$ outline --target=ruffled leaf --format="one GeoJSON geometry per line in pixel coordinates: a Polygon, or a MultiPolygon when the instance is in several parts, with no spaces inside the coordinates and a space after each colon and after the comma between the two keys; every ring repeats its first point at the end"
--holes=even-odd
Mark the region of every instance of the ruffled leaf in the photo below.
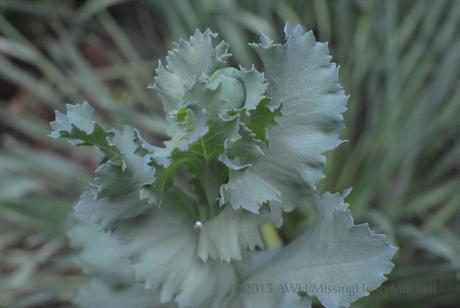
{"type": "Polygon", "coordinates": [[[257,214],[261,206],[268,201],[279,201],[280,193],[277,189],[258,175],[253,173],[249,170],[245,172],[241,171],[244,169],[249,169],[253,162],[263,157],[264,153],[261,149],[261,142],[256,139],[256,135],[244,125],[240,125],[239,133],[232,138],[225,140],[225,151],[219,158],[230,170],[228,176],[228,181],[220,187],[220,207],[229,204],[236,210],[243,208],[257,214]]]}
{"type": "Polygon", "coordinates": [[[228,182],[220,187],[220,204],[222,206],[228,203],[235,209],[245,209],[254,213],[259,213],[259,210],[264,203],[271,201],[279,201],[281,195],[279,191],[272,185],[256,174],[251,171],[251,167],[244,171],[229,171],[229,178],[228,182]]]}
{"type": "Polygon", "coordinates": [[[143,145],[153,153],[148,157],[161,166],[167,167],[175,161],[172,157],[174,152],[184,152],[188,150],[191,144],[195,143],[202,137],[207,134],[209,130],[208,123],[207,110],[195,104],[191,103],[169,114],[172,119],[168,134],[172,137],[170,140],[164,142],[165,147],[157,147],[145,144],[143,145]]]}
{"type": "Polygon", "coordinates": [[[238,170],[246,168],[250,166],[253,161],[264,154],[260,147],[260,141],[256,140],[256,135],[244,125],[240,125],[238,134],[236,134],[224,140],[224,152],[219,156],[219,160],[223,162],[226,166],[233,170],[238,170]]]}
{"type": "Polygon", "coordinates": [[[82,195],[75,208],[78,213],[104,230],[108,230],[113,228],[114,223],[120,220],[130,218],[138,215],[148,208],[148,202],[143,200],[141,192],[155,183],[155,171],[152,167],[145,165],[144,158],[136,153],[139,147],[140,137],[137,131],[126,126],[123,131],[114,130],[113,137],[111,135],[109,144],[115,147],[119,152],[119,159],[105,162],[96,169],[96,177],[90,189],[82,195]]]}
{"type": "Polygon", "coordinates": [[[109,144],[117,149],[120,154],[120,160],[113,159],[99,166],[96,170],[96,177],[93,186],[97,187],[97,198],[105,197],[114,198],[118,196],[122,196],[141,189],[145,186],[151,186],[155,181],[155,169],[145,164],[144,157],[137,153],[141,139],[138,131],[129,127],[125,127],[122,131],[114,130],[113,134],[110,138],[109,144]]]}
{"type": "Polygon", "coordinates": [[[387,279],[385,275],[391,272],[393,265],[391,260],[397,249],[386,243],[384,235],[376,234],[371,231],[367,224],[355,225],[342,195],[326,193],[314,197],[314,204],[318,214],[317,222],[314,226],[279,252],[247,280],[247,284],[264,284],[271,283],[276,287],[284,286],[293,288],[297,291],[302,293],[306,292],[309,296],[316,296],[325,307],[346,307],[361,297],[368,295],[370,291],[376,289],[387,279]],[[354,288],[352,292],[329,292],[332,287],[339,288],[354,288]]]}
{"type": "Polygon", "coordinates": [[[81,195],[80,199],[74,208],[77,213],[91,222],[99,226],[100,229],[105,230],[110,230],[117,221],[134,217],[138,215],[149,208],[148,202],[140,200],[138,191],[129,194],[117,196],[116,198],[97,198],[97,192],[95,189],[91,189],[81,195]]]}
{"type": "Polygon", "coordinates": [[[159,295],[151,290],[146,290],[142,285],[134,283],[134,274],[131,266],[126,258],[122,258],[122,253],[120,247],[113,238],[104,232],[97,230],[96,226],[87,222],[79,217],[78,221],[68,233],[72,246],[80,249],[77,261],[87,272],[93,275],[90,282],[81,286],[74,302],[84,308],[115,307],[126,308],[124,307],[143,308],[151,307],[160,308],[172,308],[178,306],[172,303],[161,304],[159,295]]]}
{"type": "Polygon", "coordinates": [[[244,110],[247,114],[252,110],[256,109],[260,102],[266,98],[265,94],[267,86],[264,80],[264,75],[253,68],[247,70],[241,67],[239,70],[232,67],[226,67],[217,70],[210,76],[205,75],[200,77],[185,94],[184,100],[193,102],[200,105],[207,110],[211,120],[216,120],[226,117],[228,113],[234,112],[240,110],[244,110]]]}
{"type": "MultiPolygon", "coordinates": [[[[249,176],[257,175],[281,193],[280,201],[272,200],[270,203],[271,207],[278,207],[290,212],[300,204],[316,190],[316,186],[323,177],[322,168],[326,162],[325,152],[336,147],[341,141],[338,137],[338,132],[342,126],[342,114],[346,109],[347,97],[338,82],[338,71],[328,52],[327,44],[316,42],[312,32],[304,32],[300,26],[292,28],[287,24],[285,31],[287,43],[283,45],[273,43],[267,36],[262,36],[260,44],[250,44],[256,50],[264,63],[266,76],[268,81],[268,94],[272,100],[270,107],[273,111],[282,104],[282,117],[278,118],[279,125],[271,129],[269,139],[269,146],[262,149],[266,155],[255,161],[251,167],[244,171],[249,176]]],[[[280,223],[282,217],[278,217],[275,222],[280,223]]],[[[231,194],[240,194],[236,190],[231,194]]]]}
{"type": "Polygon", "coordinates": [[[223,307],[219,305],[230,295],[235,285],[237,277],[231,265],[218,262],[210,262],[204,263],[197,257],[198,241],[198,234],[194,229],[196,218],[193,208],[193,201],[180,194],[169,193],[162,206],[152,209],[147,213],[130,220],[121,221],[113,233],[118,240],[126,256],[130,259],[135,271],[136,280],[141,281],[147,289],[152,289],[160,294],[161,302],[168,302],[173,300],[178,303],[179,307],[197,308],[206,307],[223,307]]]}
{"type": "MultiPolygon", "coordinates": [[[[210,123],[210,128],[208,133],[192,144],[190,144],[187,150],[183,151],[176,150],[172,154],[170,159],[171,163],[165,167],[158,165],[157,155],[154,148],[152,155],[147,155],[145,159],[152,165],[157,165],[156,183],[152,188],[152,193],[160,195],[170,188],[174,182],[174,176],[181,167],[186,167],[196,175],[200,181],[200,185],[206,187],[209,192],[212,186],[217,185],[215,190],[218,192],[220,180],[223,176],[224,169],[217,164],[219,156],[224,152],[224,145],[226,140],[234,136],[238,130],[239,120],[238,116],[224,120],[210,123]]],[[[214,204],[217,200],[218,195],[208,198],[208,202],[214,204]]]]}
{"type": "Polygon", "coordinates": [[[264,244],[260,235],[259,226],[268,220],[264,217],[243,211],[234,211],[229,207],[225,207],[221,213],[211,220],[206,222],[200,231],[199,235],[198,252],[198,256],[205,262],[210,258],[229,262],[232,260],[242,260],[242,251],[253,250],[257,247],[263,248],[264,244]]]}
{"type": "Polygon", "coordinates": [[[252,110],[256,109],[260,103],[266,98],[265,94],[267,89],[267,84],[264,77],[264,74],[257,71],[253,65],[249,70],[240,67],[240,69],[235,72],[233,76],[241,81],[244,86],[245,99],[244,100],[243,106],[242,106],[247,113],[252,110]]]}
{"type": "Polygon", "coordinates": [[[134,274],[127,259],[121,257],[122,255],[120,247],[113,238],[98,229],[97,226],[89,222],[77,214],[77,221],[67,233],[70,242],[73,247],[79,249],[79,253],[76,260],[79,265],[84,268],[86,272],[90,273],[110,286],[114,285],[129,284],[133,283],[134,274]]]}
{"type": "Polygon", "coordinates": [[[174,307],[248,308],[311,307],[311,298],[316,297],[327,307],[347,306],[381,284],[392,269],[391,259],[396,249],[386,244],[383,236],[372,233],[366,225],[355,225],[341,195],[318,194],[315,187],[323,177],[322,168],[326,161],[324,154],[342,142],[338,137],[347,98],[338,82],[336,66],[331,61],[326,45],[316,42],[311,32],[306,33],[298,26],[294,28],[286,25],[286,45],[276,44],[262,34],[260,44],[252,44],[264,62],[267,80],[254,69],[224,67],[228,52],[227,44],[222,42],[215,46],[213,32],[197,32],[187,41],[180,41],[169,54],[166,63],[158,65],[154,88],[161,94],[168,118],[170,139],[161,147],[150,145],[133,129],[106,131],[94,121],[94,111],[87,103],[67,107],[67,114],[57,113],[51,137],[63,137],[78,145],[94,145],[100,147],[106,155],[89,190],[83,194],[75,208],[80,215],[108,233],[92,234],[93,229],[75,229],[73,243],[82,248],[81,265],[98,277],[80,291],[77,301],[85,306],[174,307]],[[247,252],[263,246],[258,227],[270,219],[280,225],[283,211],[292,210],[309,199],[319,212],[316,224],[286,247],[275,251],[247,252]],[[353,292],[329,292],[329,287],[342,283],[364,287],[353,292]],[[244,292],[245,284],[275,288],[270,293],[244,292]],[[142,285],[131,284],[132,274],[142,285]],[[108,234],[118,242],[106,241],[108,234]]]}
{"type": "Polygon", "coordinates": [[[230,55],[228,52],[228,45],[222,41],[214,48],[214,40],[218,35],[208,30],[203,33],[197,30],[188,40],[181,40],[168,54],[165,65],[160,62],[156,71],[155,84],[151,87],[159,92],[162,98],[163,103],[166,113],[180,108],[180,104],[184,102],[183,99],[185,93],[194,83],[196,79],[204,74],[209,76],[216,70],[224,64],[226,60],[230,55]]]}
{"type": "Polygon", "coordinates": [[[117,149],[108,143],[108,137],[112,135],[112,133],[104,130],[100,125],[95,122],[94,110],[86,101],[82,104],[71,105],[67,103],[66,107],[67,111],[66,115],[56,110],[56,120],[50,123],[52,130],[49,136],[56,139],[61,138],[67,139],[71,144],[78,145],[91,145],[99,147],[108,157],[116,157],[120,154],[117,149]]]}

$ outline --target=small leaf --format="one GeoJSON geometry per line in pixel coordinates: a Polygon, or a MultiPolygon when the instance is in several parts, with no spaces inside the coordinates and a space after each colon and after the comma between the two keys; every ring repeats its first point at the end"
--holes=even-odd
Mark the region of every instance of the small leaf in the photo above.
{"type": "Polygon", "coordinates": [[[156,71],[155,83],[152,88],[159,92],[166,112],[170,112],[180,108],[180,104],[184,102],[183,98],[186,91],[191,88],[197,78],[204,74],[209,76],[217,69],[222,66],[230,55],[228,52],[228,46],[225,42],[221,42],[214,48],[213,40],[218,36],[209,30],[202,33],[198,30],[187,40],[181,40],[168,54],[165,65],[160,62],[156,71]]]}
{"type": "Polygon", "coordinates": [[[144,186],[151,186],[155,181],[155,169],[145,164],[144,157],[138,154],[139,144],[142,140],[138,131],[129,127],[124,127],[123,131],[114,130],[112,135],[109,139],[109,144],[117,149],[120,154],[117,160],[113,159],[99,166],[96,170],[96,177],[93,184],[97,189],[97,198],[107,197],[112,198],[128,194],[132,192],[141,190],[144,186]]]}
{"type": "Polygon", "coordinates": [[[209,258],[229,262],[232,260],[242,260],[242,255],[241,251],[254,250],[256,247],[263,248],[264,244],[260,235],[259,226],[268,220],[261,215],[257,215],[244,211],[234,211],[228,206],[223,209],[221,213],[212,219],[206,222],[199,234],[198,255],[205,263],[209,258]]]}
{"type": "Polygon", "coordinates": [[[239,128],[239,133],[231,137],[227,138],[224,142],[224,152],[219,156],[219,160],[223,162],[226,166],[233,170],[238,170],[243,169],[249,167],[254,160],[263,155],[263,153],[260,147],[260,143],[255,137],[255,136],[245,125],[241,124],[239,128]]]}
{"type": "Polygon", "coordinates": [[[202,137],[208,133],[209,129],[208,124],[207,111],[198,105],[191,103],[175,111],[170,113],[171,123],[168,133],[171,137],[171,139],[164,142],[165,147],[157,147],[149,145],[148,147],[152,153],[149,158],[158,164],[165,167],[169,166],[173,162],[172,155],[176,152],[184,152],[189,150],[190,145],[198,141],[202,137]]]}
{"type": "Polygon", "coordinates": [[[266,99],[265,94],[267,87],[263,73],[258,72],[254,67],[248,70],[241,68],[239,70],[232,67],[225,67],[217,70],[210,76],[204,75],[199,78],[184,95],[184,101],[193,102],[201,106],[207,110],[210,120],[215,121],[226,117],[233,112],[240,110],[244,110],[248,115],[251,110],[256,109],[260,102],[266,99]]]}
{"type": "Polygon", "coordinates": [[[257,71],[253,65],[249,70],[247,70],[241,67],[235,72],[234,76],[242,82],[244,86],[245,98],[243,107],[246,112],[256,109],[259,104],[266,98],[265,94],[267,89],[267,84],[264,77],[264,74],[257,71]]]}
{"type": "Polygon", "coordinates": [[[251,172],[249,167],[249,170],[243,172],[239,171],[229,171],[229,181],[220,187],[220,202],[221,206],[228,203],[236,210],[242,208],[254,213],[258,213],[263,204],[270,201],[278,201],[280,197],[280,192],[275,187],[256,174],[251,172]]]}
{"type": "Polygon", "coordinates": [[[66,104],[67,112],[66,114],[56,111],[56,120],[50,123],[52,130],[49,136],[56,139],[61,138],[66,138],[71,144],[78,145],[91,145],[99,147],[108,157],[117,157],[119,154],[118,150],[114,147],[108,144],[107,138],[113,134],[104,130],[94,119],[94,110],[86,101],[82,104],[72,105],[66,104]]]}

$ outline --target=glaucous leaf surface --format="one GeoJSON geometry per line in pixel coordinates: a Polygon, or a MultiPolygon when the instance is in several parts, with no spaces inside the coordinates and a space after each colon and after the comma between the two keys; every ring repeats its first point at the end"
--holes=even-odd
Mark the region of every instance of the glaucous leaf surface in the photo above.
{"type": "Polygon", "coordinates": [[[198,241],[199,234],[194,229],[195,220],[191,201],[186,199],[183,195],[170,193],[164,201],[161,207],[154,208],[140,216],[119,223],[113,233],[119,242],[123,252],[130,260],[134,269],[136,280],[142,282],[147,289],[158,291],[162,302],[176,301],[180,307],[218,307],[230,295],[237,282],[237,277],[232,265],[218,261],[210,260],[205,263],[198,256],[198,241]]]}
{"type": "Polygon", "coordinates": [[[123,308],[127,307],[140,308],[173,308],[178,306],[173,303],[161,304],[159,295],[151,290],[147,290],[140,284],[134,282],[134,275],[133,270],[129,263],[128,259],[122,257],[120,246],[116,242],[109,234],[99,231],[94,224],[88,223],[79,216],[76,223],[68,233],[71,243],[75,248],[80,249],[80,253],[75,260],[84,268],[86,272],[93,275],[90,282],[86,283],[81,287],[75,300],[75,303],[83,307],[95,308],[104,307],[118,307],[123,308]]]}
{"type": "Polygon", "coordinates": [[[305,292],[310,296],[316,296],[325,307],[346,307],[361,297],[366,296],[373,290],[377,288],[387,279],[386,275],[390,273],[393,267],[391,260],[397,249],[386,243],[384,235],[374,233],[367,224],[355,225],[342,195],[336,194],[324,193],[313,198],[313,203],[318,215],[316,224],[295,240],[284,248],[248,279],[247,284],[265,285],[271,282],[278,292],[280,287],[295,288],[300,292],[305,292]]]}
{"type": "Polygon", "coordinates": [[[158,67],[153,88],[161,95],[167,116],[169,138],[162,145],[152,144],[133,128],[106,130],[96,123],[90,104],[68,105],[66,114],[57,112],[50,137],[65,138],[75,145],[92,145],[100,148],[105,156],[96,170],[96,177],[75,207],[79,217],[93,225],[79,224],[70,233],[75,245],[82,248],[80,262],[95,278],[81,290],[76,301],[85,307],[101,307],[257,308],[310,307],[314,296],[326,307],[347,306],[381,285],[390,271],[395,248],[387,244],[383,235],[374,234],[366,225],[355,225],[341,194],[318,193],[317,184],[323,177],[322,168],[326,162],[324,154],[341,143],[338,134],[342,125],[342,114],[346,109],[347,97],[338,82],[338,70],[331,58],[326,44],[317,42],[311,32],[287,25],[285,29],[286,42],[278,45],[262,34],[260,44],[251,44],[264,62],[265,74],[251,68],[235,68],[228,65],[229,49],[225,42],[215,42],[217,35],[208,30],[204,32],[197,31],[187,40],[181,40],[158,67]],[[283,212],[291,211],[307,202],[313,203],[318,214],[316,224],[286,246],[275,250],[260,251],[264,246],[259,226],[270,221],[281,225],[283,212]],[[352,292],[330,292],[330,287],[357,288],[352,292]]]}
{"type": "Polygon", "coordinates": [[[70,143],[76,145],[90,145],[98,147],[107,157],[118,157],[120,154],[116,148],[110,145],[108,139],[112,134],[111,132],[107,131],[95,121],[94,114],[94,109],[86,102],[74,105],[66,104],[67,113],[66,114],[56,111],[55,114],[55,121],[50,123],[52,130],[49,136],[56,139],[61,138],[65,138],[70,143]]]}
{"type": "MultiPolygon", "coordinates": [[[[261,34],[261,43],[251,45],[257,52],[263,61],[268,85],[268,95],[271,99],[270,109],[274,110],[281,106],[281,115],[277,120],[278,124],[269,131],[269,145],[262,148],[265,155],[261,158],[254,161],[251,167],[243,171],[241,175],[231,177],[227,186],[233,188],[225,190],[227,195],[240,194],[242,190],[248,189],[242,177],[247,176],[253,179],[258,177],[265,182],[264,189],[267,193],[266,198],[260,198],[259,206],[270,200],[270,207],[279,207],[286,211],[291,211],[313,194],[319,181],[323,178],[322,168],[326,162],[325,152],[334,148],[341,143],[337,133],[342,126],[342,114],[346,109],[347,97],[338,82],[338,71],[329,54],[327,44],[316,42],[312,32],[304,32],[300,26],[293,28],[287,25],[285,29],[286,44],[273,43],[267,36],[261,34]],[[273,190],[279,191],[279,197],[274,197],[273,190]]],[[[282,222],[279,214],[275,219],[278,224],[282,222]]],[[[235,208],[241,207],[238,203],[235,208]]],[[[252,204],[253,200],[247,202],[252,204]]]]}

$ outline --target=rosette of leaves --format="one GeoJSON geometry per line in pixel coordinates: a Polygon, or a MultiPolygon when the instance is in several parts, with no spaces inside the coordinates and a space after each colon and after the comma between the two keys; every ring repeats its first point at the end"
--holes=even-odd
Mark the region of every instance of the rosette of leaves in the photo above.
{"type": "Polygon", "coordinates": [[[79,222],[70,233],[74,245],[82,248],[80,263],[93,277],[91,283],[83,287],[76,301],[86,307],[116,306],[143,307],[309,307],[314,298],[327,307],[346,306],[380,286],[392,268],[391,259],[396,249],[385,242],[385,237],[372,232],[367,225],[355,225],[344,201],[345,193],[320,193],[316,186],[323,177],[322,168],[326,162],[324,154],[341,143],[338,134],[342,125],[342,114],[346,109],[347,97],[338,82],[338,71],[329,54],[327,44],[317,42],[311,32],[287,25],[285,29],[286,43],[279,44],[262,34],[260,43],[250,45],[259,54],[266,72],[228,66],[229,46],[210,31],[200,32],[176,44],[164,61],[159,63],[152,88],[161,96],[169,125],[169,140],[162,145],[149,143],[139,131],[130,127],[108,130],[97,124],[90,104],[68,105],[66,114],[57,112],[52,128],[51,137],[68,139],[72,144],[96,146],[103,155],[94,180],[75,206],[79,222]],[[259,227],[269,221],[280,227],[283,214],[308,202],[317,210],[317,223],[288,245],[275,249],[265,249],[259,227]],[[352,292],[331,292],[332,287],[346,287],[361,286],[352,292]]]}

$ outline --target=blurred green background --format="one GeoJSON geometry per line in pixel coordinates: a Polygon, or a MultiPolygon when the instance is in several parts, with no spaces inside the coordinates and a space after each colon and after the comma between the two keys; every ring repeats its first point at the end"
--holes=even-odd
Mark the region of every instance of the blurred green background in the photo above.
{"type": "MultiPolygon", "coordinates": [[[[460,301],[460,90],[460,1],[435,0],[376,1],[340,0],[334,1],[256,0],[170,0],[166,1],[80,0],[0,0],[0,307],[69,307],[77,287],[86,279],[72,263],[73,253],[64,236],[71,207],[90,180],[96,163],[91,150],[83,148],[76,149],[47,137],[54,108],[63,111],[65,103],[89,100],[107,126],[133,125],[158,140],[165,138],[162,109],[158,97],[145,87],[151,82],[157,61],[164,56],[174,40],[187,37],[197,28],[210,28],[231,44],[234,64],[261,66],[254,52],[247,47],[248,42],[256,41],[258,32],[262,31],[281,41],[284,22],[299,23],[306,29],[312,29],[319,40],[328,42],[335,61],[341,65],[340,79],[350,97],[343,137],[349,141],[328,155],[327,178],[322,184],[324,189],[338,191],[354,186],[348,200],[357,222],[368,221],[373,228],[389,235],[390,241],[401,248],[395,258],[395,269],[384,287],[356,303],[353,307],[460,307],[460,301]]],[[[287,242],[309,223],[308,213],[300,210],[288,215],[280,235],[287,242]]]]}

